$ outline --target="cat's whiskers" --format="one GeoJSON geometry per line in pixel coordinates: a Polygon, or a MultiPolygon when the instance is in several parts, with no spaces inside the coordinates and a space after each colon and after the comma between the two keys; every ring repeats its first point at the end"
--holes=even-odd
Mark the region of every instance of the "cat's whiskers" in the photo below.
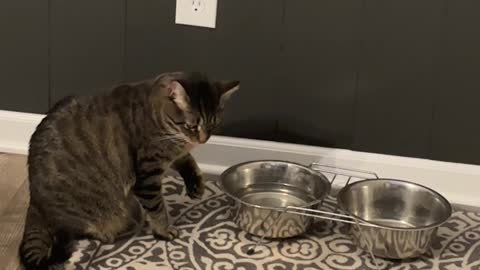
{"type": "Polygon", "coordinates": [[[158,142],[170,141],[174,142],[175,141],[179,141],[187,143],[192,143],[189,138],[184,135],[184,134],[179,133],[177,134],[166,135],[155,138],[155,141],[158,142]]]}

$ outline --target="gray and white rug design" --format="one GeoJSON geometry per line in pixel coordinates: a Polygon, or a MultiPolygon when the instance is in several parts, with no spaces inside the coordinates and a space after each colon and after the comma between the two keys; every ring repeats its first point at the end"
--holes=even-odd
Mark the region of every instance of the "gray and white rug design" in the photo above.
{"type": "MultiPolygon", "coordinates": [[[[260,269],[273,270],[294,269],[303,270],[326,269],[374,269],[374,264],[368,254],[354,245],[349,236],[347,224],[323,221],[318,221],[307,234],[293,239],[267,242],[266,246],[259,246],[255,255],[248,255],[247,251],[258,239],[241,230],[231,221],[229,213],[232,203],[218,188],[213,182],[208,182],[203,201],[190,200],[186,197],[183,182],[170,176],[166,181],[164,191],[171,219],[180,232],[179,236],[170,242],[158,241],[147,231],[131,239],[120,241],[112,245],[101,245],[96,241],[81,241],[72,260],[76,270],[142,270],[153,269],[162,270],[167,269],[190,270],[196,269],[229,270],[241,270],[260,269]]],[[[445,270],[468,269],[480,269],[480,213],[468,212],[456,212],[450,220],[441,227],[430,251],[419,259],[407,261],[389,261],[378,259],[380,269],[414,270],[419,269],[440,269],[445,270]]],[[[325,207],[333,209],[334,203],[328,202],[325,207]]]]}

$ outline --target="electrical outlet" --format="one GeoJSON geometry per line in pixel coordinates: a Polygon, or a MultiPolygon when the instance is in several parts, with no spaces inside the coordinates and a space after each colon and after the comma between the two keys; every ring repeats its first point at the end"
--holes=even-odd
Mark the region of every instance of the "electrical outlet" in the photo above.
{"type": "Polygon", "coordinates": [[[176,12],[175,23],[179,24],[196,26],[212,28],[216,28],[217,0],[176,0],[176,12]]]}

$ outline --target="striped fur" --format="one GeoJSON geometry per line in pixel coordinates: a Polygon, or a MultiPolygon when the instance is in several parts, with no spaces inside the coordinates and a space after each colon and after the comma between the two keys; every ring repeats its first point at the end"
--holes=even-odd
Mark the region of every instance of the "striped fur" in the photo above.
{"type": "Polygon", "coordinates": [[[108,93],[89,97],[68,97],[57,103],[38,126],[31,139],[28,160],[31,199],[23,239],[19,252],[20,260],[26,269],[47,269],[52,265],[62,263],[70,257],[74,240],[87,237],[110,243],[121,236],[140,229],[143,225],[143,215],[157,237],[168,240],[176,236],[176,230],[169,226],[161,192],[161,181],[163,173],[171,167],[177,170],[184,178],[188,195],[193,198],[201,197],[203,190],[203,182],[200,170],[189,152],[195,146],[206,141],[219,122],[226,97],[238,88],[239,82],[211,82],[203,75],[196,73],[177,73],[165,73],[151,80],[118,86],[108,93]]]}

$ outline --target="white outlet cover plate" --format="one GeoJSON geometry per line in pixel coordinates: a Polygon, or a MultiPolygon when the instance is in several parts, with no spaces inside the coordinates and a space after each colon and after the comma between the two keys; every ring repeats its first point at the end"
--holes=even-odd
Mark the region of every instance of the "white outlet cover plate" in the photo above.
{"type": "Polygon", "coordinates": [[[197,26],[203,27],[214,28],[216,27],[217,0],[176,0],[176,12],[175,23],[179,24],[197,26]]]}

